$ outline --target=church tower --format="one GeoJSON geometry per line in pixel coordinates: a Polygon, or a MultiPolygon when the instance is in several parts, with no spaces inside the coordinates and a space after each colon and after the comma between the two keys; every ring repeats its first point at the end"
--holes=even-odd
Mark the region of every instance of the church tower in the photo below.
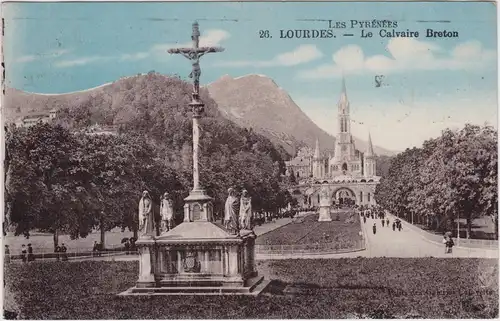
{"type": "Polygon", "coordinates": [[[350,104],[347,97],[345,80],[343,77],[342,82],[342,86],[341,93],[339,101],[337,105],[338,109],[338,132],[336,136],[336,141],[335,156],[338,161],[345,161],[354,160],[354,156],[355,150],[351,133],[350,112],[350,104]]]}
{"type": "Polygon", "coordinates": [[[369,132],[368,142],[368,146],[367,150],[364,155],[364,176],[367,177],[371,177],[376,176],[376,165],[375,154],[374,154],[372,142],[370,133],[369,132]]]}
{"type": "Polygon", "coordinates": [[[314,178],[318,178],[322,177],[322,162],[320,154],[319,144],[319,140],[317,139],[316,138],[316,143],[314,155],[312,160],[313,170],[313,176],[314,178]]]}

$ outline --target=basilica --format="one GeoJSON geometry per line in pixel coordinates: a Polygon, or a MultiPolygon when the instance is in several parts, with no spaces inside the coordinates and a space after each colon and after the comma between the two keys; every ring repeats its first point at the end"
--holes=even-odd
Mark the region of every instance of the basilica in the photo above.
{"type": "Polygon", "coordinates": [[[340,97],[337,105],[338,111],[338,133],[337,133],[334,153],[327,156],[323,155],[320,150],[319,142],[317,139],[314,152],[307,149],[301,150],[294,159],[286,162],[287,170],[289,175],[293,172],[297,179],[298,185],[294,193],[303,195],[302,202],[303,206],[311,205],[315,206],[319,201],[319,187],[326,185],[330,188],[333,204],[353,203],[361,205],[370,204],[375,204],[374,194],[376,186],[381,178],[376,175],[376,161],[371,136],[368,136],[368,147],[364,152],[357,150],[351,132],[350,107],[346,91],[345,81],[343,81],[340,97]]]}

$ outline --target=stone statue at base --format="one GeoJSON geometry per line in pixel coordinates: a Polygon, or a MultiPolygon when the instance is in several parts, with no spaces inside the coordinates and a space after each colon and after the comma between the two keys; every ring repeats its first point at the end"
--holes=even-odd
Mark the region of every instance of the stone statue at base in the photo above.
{"type": "Polygon", "coordinates": [[[225,206],[224,219],[224,227],[228,230],[233,234],[239,234],[238,217],[238,200],[235,194],[235,190],[232,188],[228,188],[228,196],[226,200],[225,206]]]}
{"type": "Polygon", "coordinates": [[[253,229],[252,224],[252,211],[251,198],[248,194],[248,190],[242,190],[242,195],[240,199],[240,208],[239,212],[240,224],[240,228],[243,229],[247,230],[251,230],[253,229]]]}
{"type": "Polygon", "coordinates": [[[140,236],[146,235],[150,235],[154,234],[154,228],[153,203],[148,191],[144,191],[141,199],[139,203],[139,229],[138,229],[140,236]]]}
{"type": "Polygon", "coordinates": [[[161,221],[162,219],[161,226],[162,232],[164,232],[168,231],[173,228],[173,217],[174,215],[173,202],[168,192],[165,192],[162,196],[160,207],[161,221]]]}

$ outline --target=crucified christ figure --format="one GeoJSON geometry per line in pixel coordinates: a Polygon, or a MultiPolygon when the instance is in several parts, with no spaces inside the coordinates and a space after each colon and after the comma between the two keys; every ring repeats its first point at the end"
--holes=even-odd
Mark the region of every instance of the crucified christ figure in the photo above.
{"type": "Polygon", "coordinates": [[[200,58],[207,53],[214,53],[223,51],[225,49],[218,47],[199,47],[199,36],[200,36],[198,24],[196,21],[193,25],[193,33],[191,38],[193,42],[193,47],[189,48],[173,48],[168,50],[169,53],[174,54],[180,54],[187,58],[191,62],[192,66],[192,70],[189,77],[193,79],[194,92],[197,96],[199,93],[199,82],[201,74],[200,62],[200,58]]]}

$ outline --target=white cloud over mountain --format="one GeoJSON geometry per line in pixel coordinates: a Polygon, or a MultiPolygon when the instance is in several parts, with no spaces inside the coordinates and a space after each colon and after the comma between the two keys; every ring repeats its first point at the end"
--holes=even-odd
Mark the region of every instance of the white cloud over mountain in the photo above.
{"type": "Polygon", "coordinates": [[[232,67],[243,67],[247,66],[262,67],[291,66],[293,66],[312,61],[322,57],[323,53],[314,45],[300,45],[291,51],[276,55],[273,59],[269,60],[255,60],[257,61],[247,60],[220,62],[216,64],[217,66],[232,67]]]}
{"type": "Polygon", "coordinates": [[[393,38],[388,43],[386,49],[389,55],[375,55],[366,57],[361,47],[357,45],[349,45],[341,48],[332,55],[332,63],[324,64],[312,69],[298,72],[297,77],[301,79],[314,79],[337,78],[343,74],[362,74],[367,72],[388,74],[420,70],[474,70],[486,68],[492,68],[495,64],[496,54],[494,50],[485,49],[479,41],[471,41],[460,44],[448,52],[436,44],[417,40],[413,38],[393,38]]]}
{"type": "MultiPolygon", "coordinates": [[[[419,147],[426,139],[438,137],[445,128],[461,128],[467,123],[482,125],[486,123],[498,128],[498,117],[496,92],[484,92],[462,97],[437,99],[406,104],[395,100],[393,101],[357,103],[351,106],[351,130],[354,136],[364,140],[368,137],[368,131],[370,131],[374,144],[395,151],[400,151],[415,146],[419,147]]],[[[320,127],[334,136],[337,132],[337,114],[336,101],[326,98],[298,97],[295,101],[310,118],[320,127]]]]}

